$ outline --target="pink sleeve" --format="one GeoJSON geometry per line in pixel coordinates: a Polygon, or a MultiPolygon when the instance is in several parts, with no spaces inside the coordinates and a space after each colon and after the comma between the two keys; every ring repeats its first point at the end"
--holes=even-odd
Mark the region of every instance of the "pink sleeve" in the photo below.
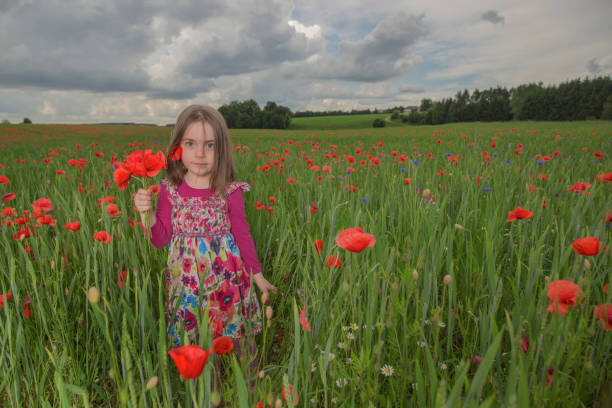
{"type": "Polygon", "coordinates": [[[164,183],[162,183],[158,195],[156,213],[156,223],[151,228],[152,237],[150,241],[152,245],[158,248],[163,248],[169,244],[172,236],[171,213],[171,204],[168,197],[168,192],[164,183]]]}
{"type": "Polygon", "coordinates": [[[229,215],[231,226],[231,232],[235,240],[246,268],[253,274],[257,274],[261,272],[261,264],[259,263],[255,247],[246,218],[243,194],[242,190],[238,189],[227,196],[228,202],[229,215]]]}

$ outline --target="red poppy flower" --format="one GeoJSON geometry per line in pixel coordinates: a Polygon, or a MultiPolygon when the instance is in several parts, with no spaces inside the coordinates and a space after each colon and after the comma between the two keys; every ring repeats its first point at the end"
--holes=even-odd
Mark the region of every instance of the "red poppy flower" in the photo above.
{"type": "Polygon", "coordinates": [[[557,280],[549,283],[547,290],[547,294],[550,300],[550,303],[547,311],[551,313],[560,315],[568,313],[568,307],[573,307],[576,305],[576,301],[580,287],[569,280],[557,280]]]}
{"type": "Polygon", "coordinates": [[[8,193],[4,195],[3,195],[1,199],[4,202],[10,201],[14,199],[15,199],[16,195],[15,193],[8,193]]]}
{"type": "Polygon", "coordinates": [[[610,173],[599,174],[597,178],[598,181],[601,182],[605,182],[606,184],[610,182],[612,182],[612,172],[608,172],[610,173]]]}
{"type": "Polygon", "coordinates": [[[318,210],[317,206],[313,203],[311,203],[310,208],[310,214],[312,215],[318,210]]]}
{"type": "Polygon", "coordinates": [[[201,346],[193,345],[187,345],[167,351],[174,361],[180,374],[187,379],[196,378],[200,376],[213,349],[204,350],[201,346]]]}
{"type": "Polygon", "coordinates": [[[213,343],[213,348],[216,354],[230,354],[234,347],[233,341],[230,337],[224,336],[214,338],[213,343]]]}
{"type": "Polygon", "coordinates": [[[603,157],[602,153],[598,151],[594,152],[595,157],[599,159],[602,159],[603,157]]]}
{"type": "Polygon", "coordinates": [[[154,177],[163,169],[167,169],[167,163],[166,158],[162,151],[159,151],[155,154],[153,154],[153,150],[147,149],[144,153],[143,160],[144,166],[146,170],[146,177],[154,177]]]}
{"type": "Polygon", "coordinates": [[[182,155],[182,147],[178,145],[171,150],[171,151],[168,156],[168,159],[172,161],[177,161],[181,159],[182,155]]]}
{"type": "Polygon", "coordinates": [[[528,336],[525,334],[523,334],[522,337],[523,341],[521,345],[521,347],[525,353],[527,353],[530,345],[528,336]]]}
{"type": "Polygon", "coordinates": [[[412,178],[404,178],[404,182],[405,184],[409,184],[412,183],[412,178]]]}
{"type": "Polygon", "coordinates": [[[319,256],[323,247],[323,240],[321,239],[317,240],[316,239],[313,243],[316,250],[318,254],[319,256]]]}
{"type": "Polygon", "coordinates": [[[56,226],[55,221],[50,215],[46,214],[45,214],[37,220],[37,227],[39,222],[41,224],[43,225],[47,225],[56,226]]]}
{"type": "Polygon", "coordinates": [[[109,196],[107,197],[99,198],[98,203],[98,205],[101,209],[102,204],[107,204],[111,203],[115,201],[115,199],[113,196],[109,196]]]}
{"type": "Polygon", "coordinates": [[[581,238],[575,241],[571,244],[575,252],[580,255],[586,256],[590,256],[597,255],[599,252],[600,244],[600,240],[595,237],[584,237],[586,238],[581,238]]]}
{"type": "Polygon", "coordinates": [[[338,258],[337,258],[332,255],[328,255],[325,260],[325,265],[329,268],[335,267],[339,267],[342,265],[342,261],[338,258]]]}
{"type": "Polygon", "coordinates": [[[10,182],[10,180],[5,176],[0,176],[0,184],[9,184],[10,182]]]}
{"type": "Polygon", "coordinates": [[[115,170],[113,174],[113,178],[117,185],[120,190],[125,190],[131,177],[132,173],[128,167],[122,163],[119,163],[118,167],[115,170]]]}
{"type": "MultiPolygon", "coordinates": [[[[288,383],[289,391],[289,397],[293,400],[293,385],[289,384],[288,383]]],[[[294,406],[297,406],[299,401],[299,396],[296,389],[296,393],[294,402],[293,402],[294,406]]],[[[282,396],[284,401],[287,401],[285,393],[285,389],[283,384],[282,391],[282,396]]]]}
{"type": "Polygon", "coordinates": [[[38,210],[43,212],[47,212],[53,210],[53,208],[52,204],[50,200],[46,198],[40,198],[33,203],[32,206],[35,210],[38,210]]]}
{"type": "Polygon", "coordinates": [[[11,293],[7,293],[4,295],[0,294],[0,307],[3,307],[4,305],[4,301],[8,302],[12,296],[12,294],[11,293]]]}
{"type": "Polygon", "coordinates": [[[160,186],[158,185],[151,185],[150,187],[149,185],[149,190],[154,194],[158,194],[160,190],[160,186]]]}
{"type": "Polygon", "coordinates": [[[361,252],[367,247],[373,247],[376,242],[375,237],[371,234],[364,233],[362,227],[356,227],[354,228],[348,228],[339,232],[336,238],[336,244],[343,249],[353,252],[361,252]]]}
{"type": "Polygon", "coordinates": [[[94,232],[93,237],[94,239],[102,242],[108,244],[110,243],[110,235],[105,231],[97,231],[99,232],[94,232]]]}
{"type": "Polygon", "coordinates": [[[598,319],[602,320],[604,324],[604,330],[608,331],[612,331],[612,304],[602,304],[595,307],[593,311],[594,316],[598,319]]]}
{"type": "Polygon", "coordinates": [[[115,217],[121,214],[121,211],[118,210],[118,206],[115,204],[110,204],[106,207],[109,218],[110,217],[115,217]]]}
{"type": "Polygon", "coordinates": [[[305,330],[310,332],[311,330],[311,328],[308,320],[306,316],[306,308],[305,305],[299,315],[299,319],[300,323],[305,330]]]}
{"type": "Polygon", "coordinates": [[[515,210],[509,211],[508,218],[505,220],[509,222],[519,219],[527,219],[532,217],[533,216],[533,212],[518,206],[515,210]]]}
{"type": "Polygon", "coordinates": [[[587,182],[577,182],[569,188],[569,192],[576,192],[581,194],[586,190],[591,187],[591,184],[587,182]]]}

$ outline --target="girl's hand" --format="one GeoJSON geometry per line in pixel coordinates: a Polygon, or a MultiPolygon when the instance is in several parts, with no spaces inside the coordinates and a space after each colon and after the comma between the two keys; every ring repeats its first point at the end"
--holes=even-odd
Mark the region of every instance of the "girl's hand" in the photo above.
{"type": "Polygon", "coordinates": [[[134,197],[134,203],[137,210],[141,213],[143,213],[152,209],[152,199],[153,195],[152,191],[145,189],[140,188],[136,193],[134,197]]]}
{"type": "Polygon", "coordinates": [[[262,295],[265,294],[268,299],[269,297],[269,292],[271,292],[275,294],[277,293],[278,289],[266,280],[262,273],[252,275],[252,279],[262,293],[262,295]]]}

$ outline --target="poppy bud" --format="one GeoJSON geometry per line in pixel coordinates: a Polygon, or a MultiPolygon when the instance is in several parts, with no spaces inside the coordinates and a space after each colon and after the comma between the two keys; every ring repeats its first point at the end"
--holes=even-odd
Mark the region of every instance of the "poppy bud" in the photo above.
{"type": "Polygon", "coordinates": [[[219,392],[215,391],[211,393],[211,397],[210,397],[212,405],[216,407],[220,405],[221,399],[219,392]]]}
{"type": "Polygon", "coordinates": [[[444,276],[443,281],[444,285],[447,285],[451,283],[452,281],[452,276],[449,274],[448,274],[444,276]]]}
{"type": "Polygon", "coordinates": [[[262,304],[267,305],[269,305],[270,301],[269,298],[269,294],[267,292],[263,292],[261,296],[261,300],[262,304]]]}
{"type": "Polygon", "coordinates": [[[424,189],[422,192],[422,196],[425,198],[427,198],[431,196],[431,190],[429,189],[424,189]]]}
{"type": "Polygon", "coordinates": [[[267,319],[271,319],[273,315],[273,311],[272,307],[268,306],[267,306],[265,311],[266,317],[267,319]]]}
{"type": "Polygon", "coordinates": [[[97,304],[99,301],[100,297],[100,293],[97,287],[90,287],[88,291],[88,300],[93,304],[97,304]]]}
{"type": "Polygon", "coordinates": [[[274,401],[273,393],[269,392],[266,397],[266,402],[269,406],[273,406],[272,405],[274,401]]]}
{"type": "Polygon", "coordinates": [[[584,268],[585,270],[589,270],[591,269],[591,265],[589,261],[587,260],[589,259],[585,259],[584,262],[584,268]]]}
{"type": "Polygon", "coordinates": [[[258,375],[259,379],[263,379],[265,375],[264,371],[262,370],[260,371],[259,371],[258,375]]]}
{"type": "Polygon", "coordinates": [[[392,291],[397,291],[399,288],[399,284],[398,286],[397,282],[393,282],[391,286],[392,291]]]}
{"type": "Polygon", "coordinates": [[[146,385],[146,390],[150,390],[156,387],[158,383],[158,377],[156,376],[152,376],[148,381],[146,385]]]}
{"type": "Polygon", "coordinates": [[[279,399],[277,399],[275,403],[275,407],[278,408],[282,408],[282,401],[279,399]]]}
{"type": "Polygon", "coordinates": [[[454,224],[455,229],[459,230],[463,230],[465,228],[462,225],[458,224],[454,224]]]}
{"type": "Polygon", "coordinates": [[[413,269],[412,274],[412,276],[415,281],[418,280],[419,276],[419,275],[416,269],[413,269]]]}
{"type": "Polygon", "coordinates": [[[345,292],[349,292],[348,291],[350,288],[349,284],[345,281],[344,280],[342,287],[342,288],[345,292]]]}

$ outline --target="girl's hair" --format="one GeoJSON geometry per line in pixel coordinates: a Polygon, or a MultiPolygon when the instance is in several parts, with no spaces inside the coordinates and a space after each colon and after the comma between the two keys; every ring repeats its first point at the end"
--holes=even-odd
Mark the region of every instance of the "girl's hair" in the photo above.
{"type": "MultiPolygon", "coordinates": [[[[212,170],[210,188],[222,196],[225,197],[225,187],[235,179],[235,171],[233,154],[233,150],[226,122],[222,115],[214,108],[209,106],[195,105],[191,105],[184,109],[179,115],[172,132],[172,136],[168,151],[169,152],[181,143],[184,134],[189,125],[196,122],[208,123],[214,129],[215,145],[215,162],[212,170]]],[[[175,161],[168,160],[168,164],[167,173],[170,183],[177,187],[182,182],[183,178],[187,171],[181,160],[175,161]]]]}

